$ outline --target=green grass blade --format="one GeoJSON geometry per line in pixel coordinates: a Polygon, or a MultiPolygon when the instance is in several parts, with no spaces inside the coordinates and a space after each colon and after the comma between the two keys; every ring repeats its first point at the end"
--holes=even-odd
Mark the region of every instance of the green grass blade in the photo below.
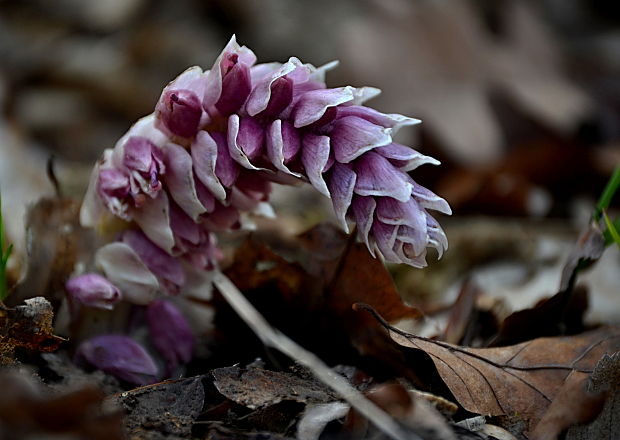
{"type": "Polygon", "coordinates": [[[620,165],[618,165],[609,180],[599,200],[594,214],[594,218],[596,221],[600,220],[602,214],[609,206],[615,194],[620,186],[620,165]]]}
{"type": "Polygon", "coordinates": [[[603,211],[603,218],[606,225],[608,231],[612,239],[618,246],[620,249],[620,234],[618,230],[605,211],[603,211]]]}

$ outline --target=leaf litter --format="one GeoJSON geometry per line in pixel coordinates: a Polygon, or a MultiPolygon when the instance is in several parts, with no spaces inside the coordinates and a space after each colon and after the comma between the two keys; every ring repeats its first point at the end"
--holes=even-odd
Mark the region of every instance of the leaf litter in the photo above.
{"type": "MultiPolygon", "coordinates": [[[[462,215],[539,216],[560,214],[562,226],[545,219],[543,223],[572,236],[566,208],[586,183],[599,184],[612,163],[603,154],[618,158],[618,146],[583,144],[576,132],[588,104],[581,86],[573,85],[561,71],[557,49],[530,7],[516,4],[506,8],[485,5],[484,21],[505,37],[497,40],[478,26],[482,13],[464,1],[453,7],[386,2],[377,15],[349,14],[344,32],[328,28],[330,47],[351,46],[354,70],[378,83],[391,83],[396,69],[377,69],[355,54],[372,52],[387,65],[389,53],[368,48],[389,46],[414,56],[401,61],[420,87],[409,87],[401,106],[422,102],[422,143],[432,152],[443,151],[444,173],[435,181],[438,193],[447,195],[460,217],[446,227],[448,234],[458,230],[469,241],[460,244],[450,236],[451,250],[443,260],[422,271],[388,267],[327,223],[296,236],[282,233],[320,217],[311,206],[271,224],[271,231],[233,237],[225,272],[271,325],[326,361],[332,371],[416,438],[435,439],[472,438],[613,438],[618,429],[618,329],[586,321],[585,314],[601,295],[601,287],[580,285],[581,274],[600,259],[607,235],[590,225],[570,256],[559,286],[537,290],[539,302],[513,301],[520,305],[504,313],[501,301],[491,301],[495,287],[469,276],[480,265],[510,259],[527,262],[526,276],[547,261],[528,240],[528,234],[543,227],[531,221],[525,234],[513,233],[507,220],[494,218],[477,228],[462,215]],[[422,326],[443,312],[448,322],[431,329],[429,339],[399,331],[409,322],[422,326]],[[460,293],[454,303],[441,304],[429,292],[445,294],[451,282],[460,293]],[[358,302],[369,304],[389,325],[351,307],[358,302]],[[435,22],[453,22],[454,34],[439,32],[435,22]],[[371,39],[366,29],[380,25],[390,30],[371,39]],[[522,124],[531,139],[511,138],[522,124]],[[489,83],[503,95],[487,99],[489,83]],[[484,66],[484,79],[474,75],[473,65],[484,66]]],[[[23,228],[23,207],[52,189],[42,176],[43,155],[26,157],[31,146],[16,141],[2,142],[1,178],[11,216],[6,214],[8,238],[15,246],[8,279],[13,291],[0,309],[0,354],[4,365],[0,381],[0,438],[144,438],[275,439],[386,438],[384,434],[309,372],[260,340],[216,294],[212,300],[208,291],[183,305],[215,310],[215,322],[201,322],[196,350],[190,363],[170,380],[138,388],[97,371],[84,371],[72,363],[77,340],[68,321],[63,284],[74,269],[90,265],[91,238],[78,228],[77,202],[58,197],[41,200],[31,209],[23,228]]],[[[148,53],[160,54],[159,46],[170,38],[148,24],[134,41],[118,40],[142,55],[117,64],[124,71],[110,76],[105,68],[83,73],[76,87],[68,71],[49,74],[38,59],[31,67],[34,78],[14,78],[20,69],[1,75],[0,84],[16,113],[17,129],[1,120],[3,139],[18,131],[24,115],[32,114],[19,91],[37,97],[33,86],[60,91],[58,84],[81,97],[89,86],[99,102],[135,116],[152,104],[138,98],[149,82],[162,83],[169,75],[146,74],[131,59],[154,72],[148,53]],[[139,78],[138,87],[126,78],[139,78]]],[[[49,44],[50,59],[64,59],[96,39],[86,18],[68,37],[61,51],[49,44]]],[[[244,7],[216,2],[217,13],[258,29],[271,8],[279,8],[279,1],[248,14],[244,7]]],[[[96,126],[108,124],[100,116],[90,128],[53,129],[53,145],[60,139],[71,144],[70,155],[83,150],[84,133],[97,133],[96,126]]],[[[607,108],[596,109],[607,118],[591,121],[601,136],[617,129],[617,112],[607,108]]],[[[70,28],[75,18],[59,4],[54,29],[70,28]]],[[[617,89],[605,82],[604,101],[614,108],[617,89]]],[[[10,54],[29,53],[36,44],[6,45],[10,54]]],[[[88,313],[82,327],[101,325],[102,313],[88,313]]],[[[608,315],[617,314],[617,283],[613,284],[608,315]]],[[[46,24],[24,27],[19,19],[16,26],[44,36],[46,24]]],[[[206,40],[184,25],[192,44],[206,40]]],[[[184,39],[171,22],[175,48],[184,39]]],[[[133,318],[143,312],[138,308],[126,312],[133,318]]],[[[299,205],[296,195],[283,205],[299,205]]],[[[286,38],[282,46],[299,44],[286,38]]],[[[97,138],[93,145],[110,144],[97,138]]]]}

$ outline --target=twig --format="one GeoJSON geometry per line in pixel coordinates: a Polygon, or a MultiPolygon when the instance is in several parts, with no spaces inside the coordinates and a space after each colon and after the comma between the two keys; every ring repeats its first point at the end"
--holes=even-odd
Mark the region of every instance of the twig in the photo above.
{"type": "Polygon", "coordinates": [[[279,331],[274,329],[228,278],[220,272],[215,275],[214,283],[222,295],[236,312],[261,340],[264,344],[280,351],[307,368],[320,380],[334,390],[356,410],[365,417],[380,430],[394,440],[422,440],[419,436],[405,430],[398,422],[355,389],[341,376],[334,372],[314,354],[301,347],[287,336],[279,331]]]}

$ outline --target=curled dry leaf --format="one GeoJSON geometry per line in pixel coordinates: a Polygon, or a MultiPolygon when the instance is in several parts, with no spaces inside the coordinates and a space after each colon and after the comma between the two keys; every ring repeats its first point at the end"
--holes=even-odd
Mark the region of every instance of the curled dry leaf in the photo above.
{"type": "MultiPolygon", "coordinates": [[[[588,384],[587,391],[590,394],[607,396],[602,409],[600,413],[594,421],[588,425],[578,426],[574,426],[569,429],[566,436],[566,440],[610,439],[616,437],[620,431],[620,416],[617,409],[620,405],[620,352],[617,352],[609,356],[606,355],[600,360],[591,376],[588,384]]],[[[594,414],[592,411],[588,413],[587,408],[581,409],[588,415],[594,414]]],[[[582,417],[581,421],[585,420],[586,417],[582,417]]]]}
{"type": "Polygon", "coordinates": [[[53,313],[51,304],[44,298],[37,297],[26,300],[24,304],[13,308],[7,308],[0,303],[0,364],[9,364],[14,362],[13,354],[17,347],[36,351],[47,352],[56,350],[63,339],[53,334],[53,313]]]}
{"type": "Polygon", "coordinates": [[[65,282],[73,271],[76,263],[82,251],[87,251],[89,246],[92,242],[92,234],[81,227],[78,218],[79,205],[75,200],[55,198],[43,198],[29,209],[26,220],[27,246],[28,257],[24,276],[6,301],[8,305],[14,306],[25,299],[40,296],[45,296],[53,302],[59,301],[63,297],[65,282]]]}
{"type": "Polygon", "coordinates": [[[614,353],[620,349],[620,328],[606,327],[569,337],[540,338],[513,346],[475,349],[462,347],[409,334],[392,327],[380,318],[373,310],[362,305],[358,307],[370,310],[380,319],[394,341],[403,347],[421,350],[430,357],[442,379],[463,408],[474,413],[494,416],[518,414],[520,418],[527,420],[531,429],[540,420],[571,372],[591,373],[600,358],[607,353],[614,353]]]}
{"type": "Polygon", "coordinates": [[[236,367],[220,368],[212,371],[215,386],[222,395],[235,402],[248,408],[253,409],[273,405],[285,400],[292,400],[304,403],[323,403],[335,400],[336,398],[332,391],[316,381],[301,378],[291,373],[271,371],[258,368],[243,369],[236,367]]]}
{"type": "Polygon", "coordinates": [[[138,388],[109,397],[108,400],[121,407],[125,413],[125,426],[128,437],[136,439],[159,438],[162,432],[169,434],[172,438],[187,437],[191,436],[192,426],[202,410],[204,404],[205,392],[202,383],[202,375],[191,378],[167,381],[138,388]]]}
{"type": "Polygon", "coordinates": [[[320,224],[299,236],[296,241],[293,252],[289,252],[286,259],[277,254],[272,248],[284,253],[274,242],[281,237],[271,237],[272,247],[257,241],[257,237],[250,238],[236,252],[234,262],[225,272],[237,287],[248,296],[274,325],[284,332],[302,340],[308,337],[308,327],[313,329],[312,338],[308,345],[314,348],[319,344],[321,349],[334,349],[340,353],[353,345],[359,353],[381,359],[397,368],[400,363],[394,360],[400,355],[391,345],[383,328],[372,317],[352,311],[352,305],[358,302],[369,303],[391,323],[406,318],[417,318],[422,314],[415,308],[404,304],[390,274],[380,260],[373,258],[363,244],[351,242],[347,244],[337,227],[329,224],[320,224]],[[346,347],[339,346],[346,339],[346,347]]]}

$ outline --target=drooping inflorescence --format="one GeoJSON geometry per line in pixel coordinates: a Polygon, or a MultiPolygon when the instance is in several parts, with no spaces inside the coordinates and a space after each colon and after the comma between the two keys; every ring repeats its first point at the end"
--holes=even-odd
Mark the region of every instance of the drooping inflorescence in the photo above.
{"type": "MultiPolygon", "coordinates": [[[[219,254],[214,233],[239,227],[244,212],[271,212],[268,201],[272,183],[308,182],[321,193],[330,198],[336,215],[343,228],[348,231],[348,221],[356,222],[358,234],[373,255],[379,255],[387,261],[424,267],[427,247],[435,247],[440,256],[447,247],[447,240],[437,221],[428,213],[428,209],[450,214],[450,208],[444,200],[414,181],[408,172],[423,164],[439,164],[436,160],[392,140],[393,135],[403,126],[418,124],[418,120],[395,114],[384,114],[363,105],[365,101],[377,95],[379,89],[346,87],[326,88],[325,74],[335,63],[317,68],[291,57],[286,63],[256,64],[256,57],[250,49],[238,45],[233,36],[209,71],[193,66],[165,87],[152,114],[138,121],[112,150],[106,150],[94,170],[81,213],[83,225],[102,228],[115,224],[116,239],[99,249],[96,256],[96,265],[120,291],[124,299],[135,304],[148,305],[161,293],[175,294],[182,290],[189,272],[210,270],[216,266],[219,254]]],[[[81,287],[74,282],[71,288],[78,293],[81,287]]],[[[169,310],[159,303],[158,309],[169,310]]]]}

